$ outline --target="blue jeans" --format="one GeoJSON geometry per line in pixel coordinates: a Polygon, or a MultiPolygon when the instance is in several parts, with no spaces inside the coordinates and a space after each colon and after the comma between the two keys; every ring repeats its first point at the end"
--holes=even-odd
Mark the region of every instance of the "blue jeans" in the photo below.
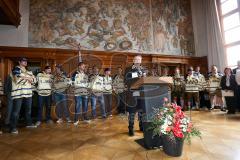
{"type": "Polygon", "coordinates": [[[69,111],[67,105],[67,97],[65,93],[55,93],[54,95],[56,106],[56,111],[58,118],[63,118],[64,115],[66,119],[70,119],[69,111]]]}
{"type": "Polygon", "coordinates": [[[112,115],[112,94],[104,94],[104,102],[106,111],[108,115],[112,115]]]}
{"type": "Polygon", "coordinates": [[[32,97],[28,97],[30,98],[22,98],[14,99],[13,102],[12,114],[11,115],[10,126],[12,130],[16,129],[19,117],[19,113],[21,109],[22,104],[25,109],[25,113],[27,125],[32,125],[31,113],[32,101],[32,97]]]}
{"type": "Polygon", "coordinates": [[[100,104],[100,106],[102,117],[103,118],[107,117],[106,116],[104,101],[104,99],[103,95],[98,95],[100,96],[95,95],[91,95],[91,99],[92,113],[93,118],[96,118],[96,106],[97,100],[100,104]]]}
{"type": "Polygon", "coordinates": [[[8,125],[10,124],[10,120],[12,112],[13,106],[13,101],[11,95],[7,95],[7,114],[5,120],[5,124],[8,125]]]}
{"type": "Polygon", "coordinates": [[[42,117],[43,107],[45,104],[46,112],[46,121],[51,120],[51,95],[47,96],[40,96],[39,94],[38,99],[38,121],[42,121],[42,117]]]}
{"type": "Polygon", "coordinates": [[[126,111],[125,98],[126,100],[125,95],[125,93],[124,92],[122,93],[118,93],[117,96],[117,107],[118,113],[125,113],[126,111]]]}
{"type": "Polygon", "coordinates": [[[74,120],[76,121],[79,120],[79,116],[81,113],[81,109],[82,111],[84,120],[85,119],[87,119],[88,103],[88,97],[86,96],[75,96],[75,116],[74,120]]]}

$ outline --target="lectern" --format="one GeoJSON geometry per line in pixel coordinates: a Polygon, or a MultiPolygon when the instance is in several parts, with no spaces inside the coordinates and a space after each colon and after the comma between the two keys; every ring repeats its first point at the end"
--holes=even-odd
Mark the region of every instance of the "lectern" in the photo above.
{"type": "Polygon", "coordinates": [[[148,128],[151,126],[152,120],[154,116],[154,108],[158,108],[161,106],[163,106],[164,100],[165,97],[169,99],[170,102],[171,100],[171,93],[169,85],[173,83],[172,77],[141,77],[143,78],[139,78],[136,82],[131,85],[131,89],[134,90],[138,90],[140,93],[138,99],[140,99],[140,104],[142,109],[143,115],[142,117],[143,125],[144,143],[146,148],[151,149],[149,148],[157,147],[161,145],[161,138],[157,137],[153,137],[153,132],[148,128]]]}

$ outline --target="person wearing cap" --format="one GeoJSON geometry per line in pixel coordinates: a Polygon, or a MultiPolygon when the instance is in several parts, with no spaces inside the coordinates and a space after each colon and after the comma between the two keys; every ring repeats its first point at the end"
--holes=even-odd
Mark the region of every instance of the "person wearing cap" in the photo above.
{"type": "Polygon", "coordinates": [[[128,121],[129,122],[128,126],[129,132],[129,136],[134,136],[134,124],[135,116],[136,112],[138,112],[138,116],[139,124],[140,131],[143,131],[142,114],[141,99],[137,98],[140,96],[140,91],[136,90],[131,90],[131,85],[135,82],[141,77],[145,77],[146,75],[146,73],[141,64],[142,62],[142,56],[140,55],[136,55],[133,60],[133,65],[125,69],[125,83],[127,86],[126,102],[127,112],[129,112],[128,121]]]}
{"type": "MultiPolygon", "coordinates": [[[[188,72],[186,79],[185,86],[185,91],[187,96],[187,100],[189,107],[192,106],[192,109],[197,109],[198,111],[199,107],[199,89],[198,84],[199,80],[198,78],[194,76],[194,72],[192,68],[190,68],[186,71],[188,72]],[[194,98],[196,106],[197,107],[193,107],[193,103],[191,102],[193,102],[192,98],[194,98]]],[[[186,111],[186,108],[185,109],[186,111]]]]}
{"type": "Polygon", "coordinates": [[[31,116],[32,98],[33,93],[32,90],[32,85],[36,83],[36,79],[31,71],[26,70],[27,64],[27,59],[25,58],[20,58],[19,61],[19,65],[13,68],[12,73],[12,87],[11,96],[13,100],[13,105],[11,119],[10,121],[11,133],[16,134],[18,134],[17,126],[19,115],[21,108],[22,104],[24,104],[23,106],[25,109],[25,113],[27,124],[26,128],[37,128],[35,127],[37,126],[33,125],[31,116]]]}
{"type": "Polygon", "coordinates": [[[92,67],[88,65],[86,69],[87,70],[86,73],[88,76],[88,77],[93,74],[93,68],[92,67]]]}
{"type": "Polygon", "coordinates": [[[163,67],[163,68],[162,72],[161,77],[168,77],[169,75],[169,68],[167,67],[163,67]]]}
{"type": "Polygon", "coordinates": [[[184,80],[184,76],[180,74],[180,70],[179,67],[176,67],[174,71],[173,79],[172,92],[173,102],[182,107],[184,107],[184,86],[185,82],[184,80]]]}
{"type": "Polygon", "coordinates": [[[45,112],[46,118],[46,122],[50,124],[53,123],[51,116],[51,99],[53,80],[53,76],[51,73],[51,68],[50,66],[46,66],[43,72],[38,73],[36,78],[37,82],[38,103],[38,116],[36,124],[38,126],[40,125],[42,121],[42,116],[43,108],[44,104],[46,109],[45,112]]]}
{"type": "Polygon", "coordinates": [[[103,76],[99,74],[99,68],[96,66],[94,66],[93,69],[93,74],[89,76],[90,85],[91,93],[91,98],[92,116],[94,120],[96,117],[96,106],[97,100],[100,104],[100,108],[103,120],[104,119],[106,118],[106,113],[103,94],[103,76]]]}
{"type": "Polygon", "coordinates": [[[200,66],[196,66],[195,69],[194,73],[193,73],[195,77],[199,80],[198,83],[199,81],[198,87],[199,85],[199,96],[200,102],[199,106],[202,110],[204,107],[207,107],[207,104],[205,98],[206,98],[206,94],[205,89],[207,84],[205,79],[204,75],[200,73],[200,66]]]}
{"type": "Polygon", "coordinates": [[[84,121],[89,122],[87,115],[88,109],[88,98],[89,94],[88,90],[89,86],[89,82],[87,74],[85,74],[85,63],[81,62],[78,65],[78,71],[75,72],[72,76],[72,83],[74,88],[75,102],[75,110],[74,125],[78,125],[79,121],[79,117],[80,113],[82,113],[84,121]]]}
{"type": "Polygon", "coordinates": [[[111,73],[111,69],[109,68],[105,68],[104,72],[103,83],[103,88],[104,86],[103,91],[104,96],[105,108],[107,113],[111,118],[112,114],[112,86],[113,84],[111,75],[110,77],[111,73]]]}
{"type": "Polygon", "coordinates": [[[63,119],[65,116],[67,123],[71,123],[70,115],[67,103],[67,90],[70,85],[71,85],[71,81],[66,75],[63,71],[61,65],[57,64],[59,65],[56,65],[54,74],[53,75],[53,88],[54,98],[56,105],[57,116],[58,118],[57,123],[59,124],[63,123],[63,119]]]}
{"type": "Polygon", "coordinates": [[[121,67],[118,67],[118,73],[114,76],[113,81],[113,89],[117,96],[117,109],[119,114],[125,114],[126,110],[125,103],[125,92],[126,88],[124,82],[124,78],[123,71],[121,67]]]}
{"type": "Polygon", "coordinates": [[[224,104],[222,98],[221,90],[220,88],[220,84],[221,78],[223,75],[222,73],[218,72],[218,69],[216,65],[212,65],[211,70],[211,71],[208,75],[210,88],[209,91],[211,107],[210,110],[213,109],[214,109],[215,105],[218,106],[216,105],[220,106],[222,111],[225,111],[224,104]]]}

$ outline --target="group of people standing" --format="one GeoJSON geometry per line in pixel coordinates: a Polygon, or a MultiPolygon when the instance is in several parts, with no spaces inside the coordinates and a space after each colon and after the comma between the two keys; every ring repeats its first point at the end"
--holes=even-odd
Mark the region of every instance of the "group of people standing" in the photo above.
{"type": "MultiPolygon", "coordinates": [[[[44,70],[36,75],[27,69],[27,58],[19,58],[19,65],[15,67],[4,82],[0,81],[0,95],[6,94],[7,100],[7,113],[5,116],[5,125],[9,127],[9,131],[14,134],[18,134],[17,125],[21,108],[24,105],[26,124],[26,128],[36,128],[43,123],[43,112],[45,107],[45,116],[46,123],[54,123],[51,116],[52,108],[52,100],[54,100],[56,107],[57,123],[67,122],[78,126],[80,120],[88,122],[97,118],[97,104],[98,102],[102,118],[112,117],[113,112],[112,103],[113,93],[117,98],[118,113],[123,113],[128,112],[128,127],[130,136],[134,136],[134,125],[135,115],[138,111],[139,126],[140,130],[143,130],[141,103],[135,90],[131,90],[131,86],[138,78],[147,76],[147,70],[141,65],[142,61],[141,54],[134,57],[132,66],[126,68],[125,72],[118,66],[118,73],[112,78],[110,68],[104,68],[104,75],[99,75],[99,69],[96,65],[92,68],[87,68],[85,62],[80,62],[75,72],[67,76],[60,65],[56,65],[53,72],[51,66],[45,66],[44,70]],[[31,115],[32,111],[32,95],[36,91],[38,99],[38,111],[36,123],[33,123],[31,115]],[[75,105],[73,113],[74,117],[71,116],[68,101],[70,97],[74,97],[75,105]],[[91,116],[88,115],[89,111],[91,111],[91,116]],[[88,109],[91,105],[91,110],[88,109]]],[[[186,75],[180,74],[180,69],[176,67],[173,75],[169,75],[166,67],[161,77],[171,76],[174,83],[170,86],[172,102],[182,106],[182,110],[207,108],[210,110],[219,105],[222,111],[228,110],[229,115],[235,113],[240,100],[240,60],[237,68],[232,71],[231,68],[225,68],[224,75],[217,71],[217,67],[213,65],[210,72],[207,77],[200,73],[200,68],[198,65],[194,71],[193,67],[189,67],[186,75]]],[[[152,72],[150,76],[160,76],[152,72]]]]}
{"type": "Polygon", "coordinates": [[[104,119],[113,114],[112,101],[112,94],[117,94],[118,113],[125,113],[125,109],[123,97],[125,88],[123,72],[121,67],[118,68],[118,73],[112,79],[110,68],[104,68],[104,75],[99,75],[99,68],[95,65],[92,70],[92,73],[90,69],[88,74],[86,70],[86,65],[84,62],[80,62],[76,71],[71,76],[67,76],[60,65],[56,65],[53,73],[50,66],[45,66],[44,70],[39,73],[35,76],[31,71],[27,70],[27,58],[20,58],[18,62],[18,66],[14,67],[4,84],[0,81],[0,95],[6,94],[7,98],[7,113],[5,116],[5,124],[9,129],[12,134],[18,134],[17,124],[22,106],[25,112],[26,126],[28,128],[37,128],[43,121],[43,112],[45,106],[45,117],[46,123],[54,123],[51,116],[52,108],[52,100],[55,100],[56,107],[57,123],[63,123],[64,121],[78,125],[80,119],[90,123],[90,119],[94,119],[97,117],[96,107],[97,101],[99,104],[102,118],[104,119]],[[36,91],[38,99],[38,110],[36,123],[33,123],[31,118],[32,108],[32,97],[35,91],[36,91]],[[70,97],[74,97],[75,101],[74,114],[74,118],[71,119],[68,103],[70,97]],[[91,118],[88,115],[88,105],[90,101],[91,107],[91,118]]]}
{"type": "Polygon", "coordinates": [[[183,110],[194,109],[198,110],[205,109],[211,110],[219,106],[222,112],[228,110],[227,114],[234,114],[236,110],[240,110],[240,77],[240,60],[238,63],[238,67],[232,70],[230,67],[226,67],[223,74],[219,72],[217,66],[213,65],[210,72],[205,76],[199,72],[201,67],[197,66],[194,71],[193,67],[189,67],[185,76],[180,74],[180,71],[178,67],[176,68],[173,77],[172,75],[173,81],[173,85],[171,86],[172,96],[172,101],[183,107],[183,110]]]}

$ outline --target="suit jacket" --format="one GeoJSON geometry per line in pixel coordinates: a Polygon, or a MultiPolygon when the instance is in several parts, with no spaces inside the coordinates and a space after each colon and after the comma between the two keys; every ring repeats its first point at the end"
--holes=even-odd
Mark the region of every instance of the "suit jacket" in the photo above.
{"type": "MultiPolygon", "coordinates": [[[[131,65],[129,68],[128,66],[125,70],[125,74],[124,79],[125,83],[127,86],[130,91],[130,89],[131,85],[137,81],[140,77],[139,71],[138,69],[133,69],[131,65]],[[138,77],[132,78],[132,74],[134,73],[137,73],[138,75],[138,77]]],[[[143,70],[139,70],[142,72],[145,72],[143,70]]]]}
{"type": "Polygon", "coordinates": [[[140,102],[140,100],[136,97],[133,96],[133,92],[135,92],[131,90],[131,85],[138,80],[141,76],[141,74],[145,73],[143,69],[139,69],[141,70],[134,68],[132,68],[132,66],[125,68],[125,74],[124,79],[126,86],[127,84],[126,101],[127,111],[130,112],[136,112],[137,109],[141,109],[140,102]],[[139,77],[134,77],[133,79],[132,74],[132,73],[136,73],[138,76],[139,77]]]}
{"type": "Polygon", "coordinates": [[[233,69],[233,74],[235,75],[238,68],[234,68],[236,69],[233,69]]]}
{"type": "Polygon", "coordinates": [[[230,80],[229,80],[230,82],[230,86],[226,86],[226,75],[224,75],[221,79],[220,85],[223,91],[224,90],[231,90],[235,91],[237,87],[237,84],[235,80],[235,76],[233,75],[230,76],[230,80]]]}

